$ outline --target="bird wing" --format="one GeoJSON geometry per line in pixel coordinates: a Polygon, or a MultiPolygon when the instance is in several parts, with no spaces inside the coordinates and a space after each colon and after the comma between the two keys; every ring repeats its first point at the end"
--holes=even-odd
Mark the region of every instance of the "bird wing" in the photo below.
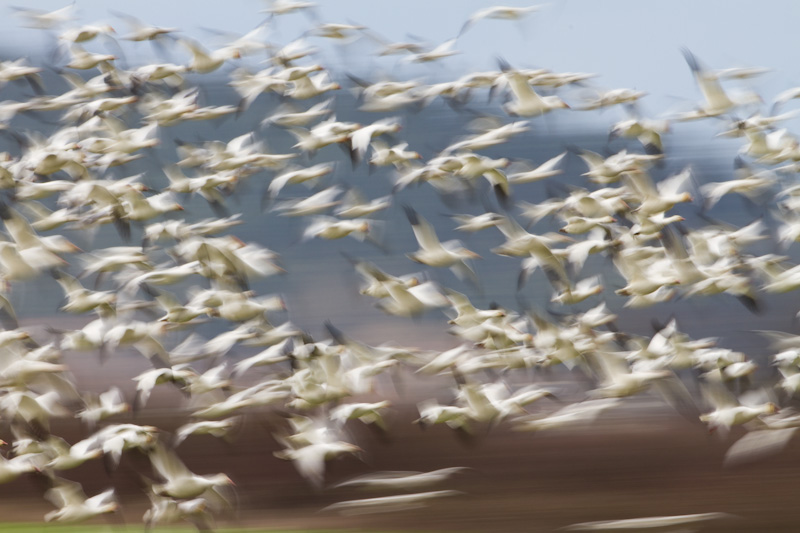
{"type": "Polygon", "coordinates": [[[172,480],[177,478],[194,476],[177,456],[163,445],[159,443],[150,451],[149,455],[151,463],[156,471],[166,480],[172,480]]]}
{"type": "Polygon", "coordinates": [[[432,226],[422,217],[418,215],[414,209],[409,206],[404,206],[405,211],[413,230],[415,236],[421,248],[428,250],[433,250],[442,246],[432,226]]]}

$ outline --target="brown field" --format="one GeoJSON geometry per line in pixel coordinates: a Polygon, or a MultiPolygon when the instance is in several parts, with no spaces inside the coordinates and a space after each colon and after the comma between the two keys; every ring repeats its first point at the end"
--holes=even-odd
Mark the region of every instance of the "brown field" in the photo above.
{"type": "MultiPolygon", "coordinates": [[[[450,466],[468,466],[473,468],[452,479],[445,488],[463,491],[465,495],[435,501],[423,510],[345,517],[318,511],[336,501],[382,495],[346,489],[314,491],[299,477],[292,465],[271,455],[278,447],[270,435],[279,417],[273,414],[252,414],[232,444],[206,436],[191,437],[178,450],[189,467],[200,474],[226,471],[237,484],[238,516],[223,520],[235,525],[302,528],[321,527],[339,528],[356,527],[367,531],[404,530],[427,531],[553,531],[576,522],[723,511],[739,517],[708,525],[703,531],[797,531],[796,480],[800,475],[800,448],[794,443],[778,456],[734,469],[721,468],[725,448],[742,432],[734,432],[726,442],[708,434],[704,428],[656,407],[651,414],[609,414],[590,427],[536,434],[514,433],[505,424],[491,430],[479,427],[474,438],[466,441],[444,426],[422,430],[409,422],[416,415],[409,409],[394,416],[390,436],[382,436],[354,425],[355,439],[366,450],[361,460],[351,457],[329,462],[325,481],[331,485],[348,477],[376,470],[429,470],[450,466]]],[[[152,476],[146,457],[128,452],[119,468],[109,476],[99,461],[66,473],[66,477],[81,481],[90,495],[110,485],[117,486],[126,524],[139,523],[146,504],[140,488],[140,474],[152,476]]],[[[52,507],[40,498],[44,487],[33,477],[0,486],[0,511],[4,521],[37,521],[52,507]]],[[[169,429],[184,421],[163,409],[143,413],[137,421],[169,429]]],[[[53,430],[70,440],[82,437],[87,431],[73,422],[63,423],[53,430]]]]}

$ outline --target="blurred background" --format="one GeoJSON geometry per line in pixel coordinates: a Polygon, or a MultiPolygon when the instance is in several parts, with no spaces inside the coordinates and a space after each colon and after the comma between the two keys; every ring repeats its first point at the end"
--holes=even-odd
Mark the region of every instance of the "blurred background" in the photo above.
{"type": "MultiPolygon", "coordinates": [[[[440,83],[479,71],[497,70],[499,57],[517,69],[539,68],[596,74],[584,83],[555,91],[574,108],[530,119],[530,131],[481,154],[541,163],[567,150],[562,176],[514,188],[514,204],[568,195],[570,186],[584,186],[586,168],[573,147],[609,155],[624,149],[642,151],[635,141],[608,138],[611,125],[629,116],[623,106],[577,111],[598,90],[624,87],[647,93],[636,105],[641,116],[665,119],[692,109],[703,97],[680,49],[686,48],[709,67],[764,67],[765,74],[737,82],[740,89],[756,92],[764,102],[741,113],[767,112],[780,91],[800,85],[794,27],[800,8],[795,2],[681,1],[667,3],[552,1],[519,21],[482,19],[459,35],[466,20],[489,3],[476,1],[321,2],[311,15],[300,13],[269,17],[269,2],[107,2],[75,1],[78,23],[109,23],[122,35],[127,27],[115,11],[161,26],[172,27],[212,49],[263,24],[263,39],[277,48],[303,36],[319,50],[312,56],[343,88],[335,93],[335,118],[365,124],[387,117],[400,117],[402,138],[427,161],[466,134],[475,119],[486,114],[510,121],[501,108],[503,96],[476,90],[461,109],[437,98],[427,106],[388,113],[362,112],[354,77],[372,82],[387,79],[440,83]],[[428,64],[412,64],[397,56],[377,56],[375,40],[360,34],[342,44],[306,33],[321,22],[359,24],[385,39],[442,43],[457,36],[456,55],[428,64]]],[[[351,430],[364,455],[329,462],[325,476],[332,483],[372,470],[429,470],[450,466],[471,467],[447,483],[464,494],[413,512],[350,517],[317,512],[331,503],[364,495],[348,489],[314,490],[289,463],[272,457],[279,446],[270,436],[282,416],[267,412],[249,418],[230,444],[202,435],[180,449],[181,458],[200,473],[225,471],[237,484],[239,514],[227,520],[239,526],[359,528],[365,530],[553,531],[573,523],[661,515],[722,512],[738,516],[707,524],[704,531],[794,531],[793,482],[800,469],[795,442],[776,455],[733,469],[723,469],[725,453],[742,429],[723,439],[651,395],[639,396],[590,425],[544,434],[517,433],[506,424],[482,426],[467,438],[440,424],[425,430],[415,423],[418,400],[434,395],[445,403],[456,383],[449,377],[427,377],[406,369],[381,384],[380,393],[394,403],[388,435],[359,426],[351,430]]],[[[246,221],[233,232],[241,241],[257,243],[277,253],[286,273],[251,283],[256,294],[281,294],[287,306],[274,320],[288,321],[315,338],[326,338],[326,321],[362,342],[411,345],[426,350],[446,350],[462,342],[447,332],[449,317],[437,310],[412,319],[385,315],[357,290],[360,282],[348,257],[362,258],[395,275],[419,271],[405,255],[418,247],[402,205],[408,205],[433,224],[441,241],[458,238],[483,258],[474,262],[479,286],[463,282],[443,268],[427,272],[432,280],[467,295],[477,308],[493,306],[556,317],[565,310],[550,303],[552,288],[540,271],[518,290],[519,259],[498,256],[489,251],[503,241],[496,230],[460,235],[448,215],[501,209],[485,182],[465,196],[441,197],[429,186],[409,187],[392,196],[393,207],[378,216],[376,237],[380,246],[348,239],[302,241],[306,221],[277,215],[263,201],[269,175],[254,175],[239,183],[225,206],[246,221]]],[[[792,293],[762,296],[757,314],[728,294],[676,299],[643,309],[625,308],[626,298],[613,292],[626,284],[605,254],[590,255],[582,275],[602,274],[606,291],[577,306],[583,311],[604,301],[618,317],[617,326],[627,334],[648,336],[675,317],[680,331],[695,339],[716,337],[718,346],[744,353],[759,366],[751,382],[771,387],[777,378],[769,357],[777,352],[757,330],[796,331],[797,298],[792,293]]],[[[263,93],[240,115],[158,128],[159,145],[142,158],[108,173],[112,178],[144,173],[141,181],[156,191],[166,186],[162,167],[177,162],[176,145],[217,139],[225,142],[250,131],[274,153],[290,153],[295,140],[287,131],[261,124],[285,99],[263,93]]],[[[674,123],[663,139],[665,159],[650,170],[656,181],[690,166],[697,185],[729,179],[743,139],[719,137],[728,122],[716,118],[674,123]]],[[[59,72],[66,60],[53,31],[25,28],[10,5],[0,23],[2,60],[23,57],[41,68],[47,95],[66,90],[59,72]]],[[[63,296],[55,280],[44,277],[40,283],[15,285],[8,296],[26,328],[78,329],[89,320],[57,312],[63,296]]],[[[136,389],[131,377],[151,367],[138,353],[121,354],[99,367],[95,354],[64,353],[81,390],[100,392],[115,384],[130,398],[136,389]]],[[[328,182],[354,185],[371,198],[392,194],[394,171],[352,165],[348,153],[329,145],[300,163],[337,162],[328,182]]],[[[670,212],[684,217],[688,229],[714,221],[739,227],[770,216],[771,200],[760,203],[729,194],[707,213],[699,202],[684,203],[670,212]]],[[[265,69],[268,53],[231,60],[216,73],[187,75],[187,82],[199,87],[203,105],[236,105],[239,97],[229,84],[234,68],[265,69]]],[[[163,60],[185,65],[190,55],[170,41],[164,50],[115,38],[113,44],[99,39],[86,44],[87,49],[117,54],[117,67],[128,68],[163,60]]],[[[34,521],[50,508],[35,482],[0,486],[4,521],[34,521]]],[[[159,388],[135,421],[172,431],[186,420],[186,399],[176,390],[159,388]]],[[[110,478],[126,507],[125,519],[135,522],[145,507],[136,476],[147,460],[128,455],[110,478]]],[[[580,374],[559,367],[540,379],[560,388],[561,402],[579,401],[590,386],[580,374]]],[[[108,225],[92,233],[68,229],[64,234],[86,251],[123,243],[108,225]]],[[[109,486],[109,475],[100,464],[88,464],[75,474],[89,495],[109,486]]],[[[51,132],[61,125],[49,114],[17,116],[9,130],[51,132]]],[[[85,436],[85,428],[73,420],[57,420],[52,431],[73,442],[85,436]]],[[[754,255],[778,252],[797,262],[796,246],[783,249],[769,238],[747,250],[754,255]]],[[[201,198],[181,202],[192,220],[217,216],[201,198]]],[[[33,96],[28,87],[10,84],[3,89],[3,99],[20,101],[33,96]]],[[[536,233],[557,232],[560,224],[547,218],[530,229],[536,233]]],[[[228,325],[212,321],[201,329],[206,338],[222,332],[228,325]]],[[[23,7],[46,11],[65,7],[61,2],[38,2],[23,7]]],[[[538,370],[508,376],[510,383],[540,378],[538,370]]],[[[14,136],[7,136],[1,149],[19,152],[14,136]]],[[[288,188],[281,198],[303,197],[308,191],[288,188]]],[[[256,352],[243,348],[230,354],[231,362],[256,352]]],[[[168,342],[175,346],[186,334],[175,331],[168,342]]],[[[798,121],[790,117],[780,125],[792,131],[798,121]]],[[[141,228],[133,228],[133,244],[141,238],[141,228]]]]}

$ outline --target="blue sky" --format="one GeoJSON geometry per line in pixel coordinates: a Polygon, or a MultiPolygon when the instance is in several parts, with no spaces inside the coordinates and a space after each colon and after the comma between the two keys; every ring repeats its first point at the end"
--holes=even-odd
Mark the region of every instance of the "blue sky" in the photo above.
{"type": "MultiPolygon", "coordinates": [[[[496,57],[500,55],[517,67],[545,67],[556,71],[585,71],[599,74],[594,83],[603,88],[630,87],[649,92],[646,105],[657,112],[681,99],[699,99],[699,94],[679,49],[685,45],[704,63],[715,68],[738,66],[765,66],[774,70],[750,84],[768,100],[784,88],[800,84],[800,66],[795,59],[796,32],[794,27],[800,13],[800,4],[791,2],[703,1],[680,0],[667,2],[557,0],[547,3],[521,23],[483,19],[456,43],[462,54],[448,59],[430,71],[458,75],[470,71],[496,68],[496,57]]],[[[327,22],[357,22],[393,40],[408,40],[409,33],[437,44],[456,35],[469,14],[494,3],[472,0],[407,0],[395,2],[351,0],[320,2],[319,18],[327,22]]],[[[109,9],[127,12],[155,25],[180,27],[184,33],[208,42],[211,37],[201,27],[244,33],[266,18],[260,11],[268,5],[264,0],[231,0],[223,2],[200,2],[185,0],[140,0],[136,2],[76,0],[80,23],[109,22],[123,35],[127,27],[109,13],[109,9]]],[[[0,26],[7,41],[31,50],[49,43],[40,32],[19,28],[20,18],[10,16],[1,18],[0,26]]],[[[273,20],[268,39],[281,43],[288,42],[310,27],[310,21],[299,13],[273,20]]],[[[365,68],[397,72],[396,59],[365,59],[367,48],[357,47],[346,56],[347,61],[369,61],[365,68]]],[[[49,10],[67,5],[63,0],[32,2],[24,5],[49,10]]],[[[506,0],[502,4],[524,6],[532,3],[506,0]]],[[[138,42],[137,48],[150,55],[148,45],[138,42]]],[[[342,55],[331,55],[328,61],[342,61],[342,55]]]]}

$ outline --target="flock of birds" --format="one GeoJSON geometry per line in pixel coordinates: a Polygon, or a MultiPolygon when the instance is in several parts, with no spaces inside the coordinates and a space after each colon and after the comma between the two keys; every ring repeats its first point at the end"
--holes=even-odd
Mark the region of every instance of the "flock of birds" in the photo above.
{"type": "MultiPolygon", "coordinates": [[[[708,69],[688,50],[682,51],[703,97],[693,110],[655,120],[637,113],[641,91],[589,89],[593,74],[517,68],[500,59],[496,71],[471,73],[452,81],[345,79],[314,61],[319,45],[364,39],[377,45],[377,57],[394,56],[404,63],[433,64],[456,53],[458,38],[482,21],[522,19],[537,8],[492,7],[473,14],[455,38],[433,47],[419,42],[389,42],[359,24],[320,23],[310,2],[275,0],[268,6],[268,22],[212,51],[173,28],[156,27],[119,13],[131,31],[121,39],[152,42],[161,54],[186,52],[186,62],[123,66],[120,53],[90,52],[88,47],[116,46],[110,25],[73,25],[74,5],[52,12],[17,9],[27,24],[57,37],[58,73],[70,87],[60,94],[48,94],[39,68],[22,58],[0,63],[1,83],[28,82],[37,94],[24,101],[0,101],[1,124],[19,146],[0,160],[1,217],[5,231],[0,247],[0,276],[3,281],[0,374],[0,421],[10,438],[0,459],[0,483],[28,474],[47,480],[45,495],[57,508],[45,520],[80,521],[118,509],[113,488],[88,498],[67,471],[102,457],[110,470],[127,454],[145,454],[155,477],[141,476],[152,505],[142,518],[148,526],[186,519],[204,530],[233,502],[233,482],[226,474],[198,475],[180,460],[178,447],[202,433],[225,439],[244,421],[269,409],[283,413],[286,423],[272,435],[282,448],[275,456],[292,462],[310,485],[326,487],[325,462],[340,455],[364,453],[346,429],[360,423],[390,433],[391,389],[386,378],[410,374],[453,380],[452,396],[418,402],[418,425],[445,424],[463,436],[504,423],[525,433],[588,423],[631,397],[654,391],[690,419],[722,434],[741,424],[751,430],[731,447],[726,460],[733,464],[780,451],[800,425],[800,415],[786,407],[800,392],[800,336],[770,332],[781,377],[774,388],[752,388],[748,380],[758,367],[746,354],[718,346],[715,338],[691,339],[673,319],[646,338],[621,332],[603,295],[610,280],[581,273],[591,255],[608,257],[626,307],[645,308],[673,299],[728,294],[758,313],[763,295],[800,289],[800,268],[782,254],[751,252],[768,242],[778,252],[800,239],[800,188],[793,184],[800,159],[800,141],[777,124],[792,115],[775,109],[800,96],[800,87],[778,95],[769,114],[760,114],[758,95],[731,90],[729,83],[759,75],[763,68],[708,69]],[[272,214],[304,220],[303,245],[349,237],[394,254],[380,236],[380,218],[387,210],[402,208],[420,249],[408,253],[407,271],[394,274],[348,253],[362,295],[387,314],[406,319],[441,309],[449,318],[448,331],[460,343],[440,353],[411,346],[367,345],[326,322],[326,340],[315,339],[289,321],[274,323],[287,306],[283,296],[256,294],[252,282],[292,271],[274,251],[231,233],[245,219],[229,211],[238,187],[264,179],[263,208],[272,214]],[[483,287],[472,263],[481,257],[458,241],[440,241],[436,227],[402,198],[411,186],[461,207],[477,196],[487,208],[480,215],[451,214],[461,233],[497,232],[495,254],[521,260],[519,285],[541,270],[553,290],[550,315],[530,308],[475,307],[467,295],[435,281],[437,269],[451,269],[470,293],[483,287]],[[607,155],[572,146],[543,163],[489,157],[481,153],[523,136],[548,115],[602,109],[622,105],[629,117],[612,125],[611,137],[625,139],[627,149],[607,155]],[[725,128],[721,135],[743,139],[733,174],[718,182],[698,184],[691,167],[658,181],[651,176],[669,154],[669,123],[710,118],[725,128]],[[266,92],[277,102],[258,130],[233,138],[180,143],[160,176],[125,175],[132,162],[150,157],[165,129],[188,121],[235,120],[266,92]],[[154,367],[134,377],[136,396],[128,400],[117,387],[97,395],[79,391],[61,353],[94,352],[111,366],[120,350],[136,350],[154,367]],[[64,291],[62,313],[97,316],[79,329],[47,332],[47,340],[19,327],[12,301],[16,287],[53,278],[64,291]],[[475,115],[468,135],[456,134],[441,151],[427,158],[413,138],[400,139],[403,123],[440,99],[458,113],[475,115]],[[128,411],[144,409],[154,389],[173,387],[186,394],[191,417],[171,436],[153,426],[139,425],[128,411]],[[735,193],[767,214],[740,228],[716,222],[710,216],[719,200],[735,193]],[[535,204],[521,200],[530,182],[557,183],[569,158],[584,162],[583,181],[535,204]],[[307,14],[314,25],[301,38],[279,47],[265,39],[267,29],[295,11],[307,14]],[[226,105],[201,106],[203,76],[226,71],[239,100],[226,105]],[[59,231],[64,229],[94,232],[113,225],[121,245],[82,251],[59,231]],[[369,199],[336,170],[382,169],[386,195],[369,199]],[[565,406],[562,391],[545,385],[552,367],[564,367],[590,387],[565,406]],[[336,98],[346,84],[353,85],[359,111],[377,113],[371,124],[338,120],[336,98]],[[71,444],[50,431],[51,418],[81,418],[87,437],[71,444]],[[20,116],[58,121],[48,136],[14,126],[20,116]],[[671,209],[690,204],[709,224],[689,228],[671,209]],[[264,131],[296,141],[291,152],[273,153],[263,140],[264,131]],[[471,108],[482,93],[505,102],[490,116],[471,108]],[[197,194],[217,216],[200,219],[186,203],[197,194]],[[240,64],[253,56],[267,58],[267,67],[255,73],[240,64]],[[556,223],[559,232],[534,232],[535,225],[556,223]],[[202,334],[208,324],[224,330],[208,340],[202,334]],[[337,148],[343,148],[351,162],[336,161],[337,148]],[[699,388],[709,408],[700,407],[694,389],[699,388]]],[[[378,472],[339,484],[395,492],[391,495],[339,502],[329,510],[350,513],[408,509],[457,492],[436,487],[462,469],[455,467],[429,472],[378,472]]],[[[720,517],[712,514],[652,518],[657,523],[686,523],[720,517]]]]}

